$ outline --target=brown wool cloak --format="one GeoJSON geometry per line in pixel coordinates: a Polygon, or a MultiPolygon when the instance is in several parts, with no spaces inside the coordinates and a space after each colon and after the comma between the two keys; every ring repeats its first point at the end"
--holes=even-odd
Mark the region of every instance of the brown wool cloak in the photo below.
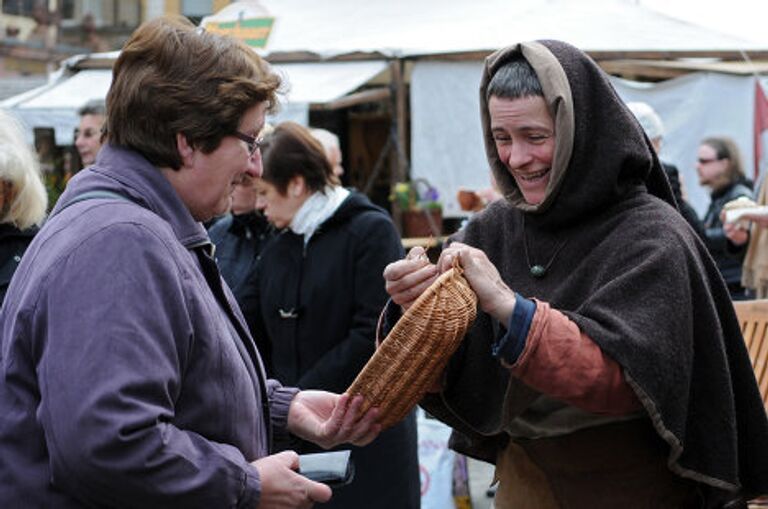
{"type": "MultiPolygon", "coordinates": [[[[605,73],[584,53],[560,41],[517,44],[487,58],[481,86],[481,109],[487,153],[495,178],[506,197],[472,219],[460,236],[465,242],[484,250],[514,292],[546,301],[572,319],[605,353],[620,364],[660,437],[669,445],[668,464],[675,473],[717,490],[755,494],[768,492],[768,424],[740,330],[727,291],[706,249],[674,208],[672,194],[661,167],[643,131],[612,88],[605,73]],[[557,142],[547,197],[537,207],[526,204],[505,166],[499,161],[489,127],[485,90],[497,67],[515,52],[521,52],[537,72],[556,127],[557,142]],[[531,263],[545,264],[563,240],[565,244],[543,279],[532,278],[523,248],[522,215],[531,263]]],[[[446,388],[441,394],[428,396],[422,403],[427,410],[457,429],[451,441],[459,451],[492,461],[508,439],[503,425],[523,411],[538,394],[511,376],[491,355],[491,345],[500,326],[482,313],[448,367],[446,388]]]]}

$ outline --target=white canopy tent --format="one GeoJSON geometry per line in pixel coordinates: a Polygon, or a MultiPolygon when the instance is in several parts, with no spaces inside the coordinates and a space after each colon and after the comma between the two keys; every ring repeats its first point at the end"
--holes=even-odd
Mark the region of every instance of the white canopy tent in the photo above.
{"type": "Polygon", "coordinates": [[[516,41],[549,38],[565,40],[589,52],[669,52],[716,50],[766,50],[761,45],[723,34],[664,15],[628,0],[485,0],[476,3],[465,0],[389,0],[385,2],[362,2],[358,0],[335,0],[331,3],[307,0],[258,0],[277,19],[266,48],[261,53],[269,57],[280,54],[311,52],[324,58],[361,52],[378,52],[393,56],[410,56],[469,52],[495,49],[516,41]]]}
{"type": "MultiPolygon", "coordinates": [[[[7,109],[30,128],[43,127],[54,128],[56,143],[60,145],[68,145],[73,143],[73,132],[79,121],[77,111],[90,100],[104,99],[111,82],[111,73],[99,70],[84,70],[66,78],[60,73],[46,84],[30,91],[3,101],[0,106],[7,109]]],[[[27,133],[30,143],[32,139],[31,128],[27,133]]]]}
{"type": "MultiPolygon", "coordinates": [[[[8,109],[29,127],[54,127],[57,144],[67,145],[72,143],[72,134],[79,121],[77,110],[91,100],[105,98],[111,82],[111,69],[86,69],[72,73],[61,73],[45,85],[0,103],[0,107],[8,109]]],[[[377,61],[277,64],[272,67],[281,75],[287,85],[280,111],[270,121],[292,120],[307,125],[309,104],[321,104],[336,100],[357,89],[387,69],[386,61],[377,61]]]]}

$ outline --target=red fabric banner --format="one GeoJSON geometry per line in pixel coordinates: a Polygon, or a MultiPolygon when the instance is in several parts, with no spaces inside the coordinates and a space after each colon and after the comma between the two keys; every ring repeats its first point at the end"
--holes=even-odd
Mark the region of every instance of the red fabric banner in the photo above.
{"type": "Polygon", "coordinates": [[[755,105],[754,128],[754,181],[756,182],[760,174],[760,169],[759,165],[768,147],[764,147],[762,141],[762,133],[768,129],[768,99],[759,80],[755,79],[755,105]]]}

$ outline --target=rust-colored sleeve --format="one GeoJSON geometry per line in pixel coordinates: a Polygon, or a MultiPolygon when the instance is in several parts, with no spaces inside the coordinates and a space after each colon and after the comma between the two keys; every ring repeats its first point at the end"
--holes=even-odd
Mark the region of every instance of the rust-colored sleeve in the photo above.
{"type": "Polygon", "coordinates": [[[564,314],[550,307],[547,303],[536,300],[536,309],[524,349],[516,362],[510,366],[512,373],[534,389],[579,408],[598,414],[624,415],[641,410],[642,406],[634,392],[624,378],[621,366],[603,352],[595,342],[579,330],[578,326],[564,314]]]}

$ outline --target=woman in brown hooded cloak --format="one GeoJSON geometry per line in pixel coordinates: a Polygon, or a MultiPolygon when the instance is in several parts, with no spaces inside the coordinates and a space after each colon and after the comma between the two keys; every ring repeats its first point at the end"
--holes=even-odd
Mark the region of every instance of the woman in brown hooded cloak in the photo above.
{"type": "MultiPolygon", "coordinates": [[[[500,483],[496,508],[597,507],[741,507],[746,497],[768,492],[768,422],[727,290],[705,248],[675,209],[670,187],[648,139],[596,64],[579,50],[559,41],[523,43],[494,53],[487,59],[481,86],[481,112],[489,164],[505,197],[474,217],[433,266],[417,250],[385,269],[388,290],[394,303],[407,307],[458,255],[483,310],[445,371],[443,387],[423,400],[422,406],[455,429],[451,444],[458,451],[496,463],[500,483]]],[[[389,324],[399,310],[388,307],[389,324]]]]}

